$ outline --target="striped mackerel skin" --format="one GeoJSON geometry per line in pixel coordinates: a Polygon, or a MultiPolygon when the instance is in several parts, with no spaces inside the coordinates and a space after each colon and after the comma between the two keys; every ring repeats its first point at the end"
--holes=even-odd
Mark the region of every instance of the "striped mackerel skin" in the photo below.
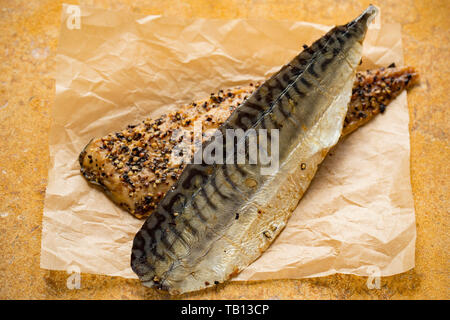
{"type": "MultiPolygon", "coordinates": [[[[269,175],[261,175],[261,165],[239,164],[191,164],[186,167],[172,190],[168,192],[155,211],[146,221],[134,239],[131,258],[131,266],[144,285],[161,289],[174,295],[202,289],[225,281],[237,274],[261,255],[281,231],[306,190],[329,149],[336,144],[340,136],[350,97],[356,68],[361,58],[362,44],[369,23],[377,13],[376,7],[371,6],[357,18],[348,24],[334,28],[302,52],[256,90],[242,105],[237,108],[219,129],[225,138],[225,129],[269,129],[279,129],[279,169],[269,175]]],[[[216,142],[212,139],[204,143],[203,148],[216,142]]]]}

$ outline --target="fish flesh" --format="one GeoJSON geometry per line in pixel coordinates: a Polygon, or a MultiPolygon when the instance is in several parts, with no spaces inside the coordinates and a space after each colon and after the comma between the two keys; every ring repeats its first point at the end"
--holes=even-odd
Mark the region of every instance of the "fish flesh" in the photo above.
{"type": "MultiPolygon", "coordinates": [[[[253,82],[248,85],[228,89],[213,93],[207,98],[185,105],[155,119],[148,118],[136,125],[91,141],[80,154],[79,159],[82,175],[91,183],[101,186],[111,200],[138,218],[145,218],[150,215],[167,192],[179,177],[186,164],[172,162],[169,155],[175,152],[175,148],[180,141],[176,132],[183,131],[190,137],[194,135],[194,122],[199,121],[205,134],[202,138],[202,143],[209,138],[213,129],[217,129],[231,114],[234,110],[260,86],[260,82],[253,82]]],[[[391,63],[390,67],[357,72],[353,87],[353,93],[347,111],[341,136],[344,137],[369,121],[378,114],[383,112],[392,100],[396,98],[402,91],[414,85],[419,77],[413,67],[394,67],[391,63]]]]}
{"type": "MultiPolygon", "coordinates": [[[[176,182],[159,203],[155,211],[150,215],[134,238],[131,256],[131,267],[145,286],[158,288],[175,295],[198,290],[226,281],[237,274],[261,255],[274,240],[281,231],[312,180],[319,165],[332,147],[336,144],[341,135],[357,66],[361,59],[362,45],[369,23],[377,13],[375,6],[370,6],[359,17],[345,25],[334,28],[303,51],[263,84],[231,114],[218,130],[225,138],[227,129],[241,129],[247,132],[251,129],[278,130],[280,144],[278,150],[267,147],[268,154],[277,153],[280,165],[271,174],[262,174],[263,164],[192,163],[187,165],[176,182]]],[[[221,147],[214,135],[203,144],[203,149],[221,147]]],[[[247,134],[238,141],[248,138],[247,134]]]]}
{"type": "Polygon", "coordinates": [[[388,104],[398,96],[402,91],[415,85],[418,81],[419,76],[416,70],[412,67],[404,67],[396,68],[394,62],[387,68],[382,68],[374,70],[368,70],[364,72],[357,72],[356,77],[352,91],[351,101],[349,105],[345,119],[341,137],[344,137],[371,120],[375,116],[380,113],[384,113],[388,104]]]}

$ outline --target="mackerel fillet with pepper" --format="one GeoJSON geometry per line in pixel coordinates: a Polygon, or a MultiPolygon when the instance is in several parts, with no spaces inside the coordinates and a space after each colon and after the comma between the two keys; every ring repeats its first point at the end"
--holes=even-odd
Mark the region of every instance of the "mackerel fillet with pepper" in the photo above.
{"type": "MultiPolygon", "coordinates": [[[[307,48],[256,89],[230,116],[218,129],[225,138],[227,129],[241,129],[247,133],[242,139],[246,139],[249,129],[264,130],[278,129],[280,142],[278,148],[279,167],[269,174],[262,174],[263,163],[253,164],[187,164],[178,179],[145,222],[134,238],[131,256],[131,267],[144,285],[161,289],[173,294],[178,294],[202,289],[227,280],[241,271],[261,255],[283,229],[328,152],[338,141],[341,135],[350,100],[357,67],[361,59],[362,47],[368,24],[377,13],[377,8],[370,6],[359,17],[345,25],[334,28],[307,48]]],[[[214,147],[218,140],[212,137],[203,143],[203,149],[214,147]]]]}

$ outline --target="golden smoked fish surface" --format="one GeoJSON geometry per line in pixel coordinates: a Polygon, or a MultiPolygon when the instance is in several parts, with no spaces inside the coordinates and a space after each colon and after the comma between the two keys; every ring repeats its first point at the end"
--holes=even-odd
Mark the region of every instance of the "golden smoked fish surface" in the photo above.
{"type": "MultiPolygon", "coordinates": [[[[160,202],[153,214],[149,216],[134,239],[131,256],[131,267],[145,286],[154,287],[176,294],[199,290],[227,280],[241,271],[261,255],[281,231],[306,190],[327,153],[339,140],[351,95],[356,68],[361,59],[362,45],[369,23],[377,13],[376,7],[370,6],[359,17],[345,25],[334,28],[302,52],[262,85],[231,114],[218,130],[225,138],[227,129],[257,130],[266,129],[269,133],[273,129],[278,129],[279,139],[278,154],[279,166],[269,174],[262,174],[263,164],[188,164],[177,181],[160,202]]],[[[203,149],[220,150],[219,140],[214,137],[203,143],[203,149]]],[[[270,148],[269,153],[273,155],[275,149],[270,148]]]]}
{"type": "MultiPolygon", "coordinates": [[[[99,185],[114,202],[138,218],[144,218],[151,214],[166,193],[178,178],[186,164],[170,162],[170,156],[179,142],[175,135],[177,131],[184,130],[189,137],[194,135],[194,123],[200,120],[204,131],[218,128],[242,102],[260,86],[258,82],[243,86],[218,91],[208,98],[185,105],[156,119],[147,118],[136,126],[130,126],[123,130],[92,140],[84,149],[79,158],[82,175],[91,183],[99,185]]],[[[345,136],[369,121],[379,113],[383,113],[388,104],[402,92],[416,82],[418,75],[412,67],[398,67],[391,65],[389,67],[357,72],[353,87],[353,93],[347,111],[341,136],[345,136]]],[[[201,141],[206,141],[209,135],[205,134],[201,141]]]]}

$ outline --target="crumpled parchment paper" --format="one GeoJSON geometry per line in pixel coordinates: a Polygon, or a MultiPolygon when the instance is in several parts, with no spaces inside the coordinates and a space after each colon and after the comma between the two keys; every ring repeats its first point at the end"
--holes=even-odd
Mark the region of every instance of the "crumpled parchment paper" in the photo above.
{"type": "MultiPolygon", "coordinates": [[[[64,5],[59,46],[57,57],[56,96],[52,114],[53,120],[49,141],[51,162],[43,216],[41,268],[64,271],[76,265],[82,272],[136,278],[130,267],[131,246],[134,235],[143,223],[115,205],[101,192],[89,185],[79,172],[78,155],[89,140],[123,128],[150,115],[158,115],[178,105],[202,98],[219,89],[265,79],[300,51],[303,43],[309,44],[329,30],[330,26],[295,21],[186,19],[158,16],[147,16],[74,6],[64,5]]],[[[339,143],[324,162],[312,184],[290,219],[286,228],[265,253],[233,280],[255,280],[312,277],[340,273],[386,276],[406,271],[413,267],[416,234],[414,209],[410,183],[408,113],[405,92],[388,106],[386,112],[339,143]]],[[[364,44],[362,69],[403,63],[400,25],[392,24],[371,27],[364,44]]],[[[337,24],[347,23],[337,17],[337,24]]]]}

